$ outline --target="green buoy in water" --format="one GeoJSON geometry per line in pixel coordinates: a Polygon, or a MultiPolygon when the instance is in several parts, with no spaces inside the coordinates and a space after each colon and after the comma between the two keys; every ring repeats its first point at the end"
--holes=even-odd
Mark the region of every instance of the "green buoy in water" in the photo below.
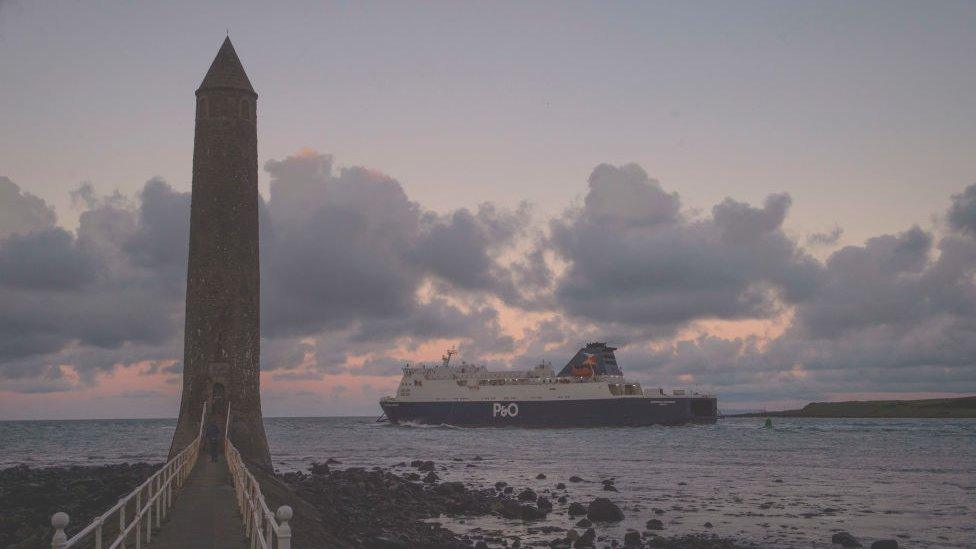
{"type": "Polygon", "coordinates": [[[766,418],[764,425],[764,428],[768,429],[772,429],[773,428],[773,424],[771,420],[771,418],[766,418]]]}

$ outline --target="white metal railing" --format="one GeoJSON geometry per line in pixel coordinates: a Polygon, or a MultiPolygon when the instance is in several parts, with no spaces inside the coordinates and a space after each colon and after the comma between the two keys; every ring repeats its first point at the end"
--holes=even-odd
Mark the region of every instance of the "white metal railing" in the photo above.
{"type": "Polygon", "coordinates": [[[179,489],[184,485],[198,457],[201,444],[206,409],[204,408],[197,437],[176,456],[171,459],[151,476],[107,511],[94,519],[87,527],[68,539],[64,530],[69,523],[69,516],[63,512],[54,513],[50,521],[55,530],[51,545],[52,549],[68,549],[93,534],[93,548],[103,549],[103,529],[106,525],[110,516],[117,512],[119,516],[117,537],[106,547],[110,549],[124,548],[127,539],[133,534],[135,547],[140,549],[142,545],[143,531],[142,524],[145,524],[145,544],[150,544],[153,527],[159,528],[162,520],[172,505],[174,488],[179,489]],[[130,522],[126,521],[126,508],[130,503],[134,503],[130,522]]]}
{"type": "Polygon", "coordinates": [[[244,532],[250,541],[250,549],[290,549],[292,533],[289,523],[293,515],[293,509],[286,505],[279,506],[275,514],[271,512],[260,489],[260,485],[246,466],[239,452],[230,440],[229,431],[231,412],[229,404],[224,433],[225,456],[234,482],[237,502],[242,518],[244,532]]]}

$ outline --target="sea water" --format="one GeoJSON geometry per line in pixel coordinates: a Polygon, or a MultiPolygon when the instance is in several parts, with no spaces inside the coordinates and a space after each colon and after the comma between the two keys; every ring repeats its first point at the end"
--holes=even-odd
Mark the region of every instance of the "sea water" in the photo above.
{"type": "MultiPolygon", "coordinates": [[[[458,480],[482,488],[503,480],[517,489],[528,487],[555,500],[555,483],[566,482],[569,500],[586,503],[596,497],[607,497],[622,507],[627,518],[618,525],[598,528],[598,533],[621,539],[628,528],[642,530],[648,518],[662,519],[666,535],[708,532],[770,547],[828,547],[831,533],[845,529],[864,541],[895,537],[906,547],[976,547],[976,420],[908,419],[774,419],[774,429],[762,429],[763,418],[724,419],[713,425],[674,427],[549,429],[413,427],[375,423],[372,418],[267,418],[265,422],[275,466],[282,472],[307,468],[311,462],[334,458],[343,463],[335,467],[389,467],[416,459],[435,460],[441,480],[458,480]],[[604,491],[601,480],[613,478],[617,492],[604,491]],[[582,483],[569,483],[573,475],[584,478],[582,483]]],[[[30,421],[0,422],[0,467],[23,463],[35,467],[163,460],[176,422],[172,419],[152,420],[30,421]]],[[[546,520],[532,524],[489,517],[437,520],[458,533],[493,530],[528,541],[556,538],[531,529],[545,524],[570,529],[575,522],[558,509],[546,520]]]]}

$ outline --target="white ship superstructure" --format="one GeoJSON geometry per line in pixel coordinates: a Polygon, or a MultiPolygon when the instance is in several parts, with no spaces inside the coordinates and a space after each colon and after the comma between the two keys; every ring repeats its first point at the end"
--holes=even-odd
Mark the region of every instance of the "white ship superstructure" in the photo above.
{"type": "Polygon", "coordinates": [[[686,395],[686,390],[678,390],[669,395],[661,388],[650,389],[646,394],[638,382],[627,380],[624,376],[600,375],[587,377],[557,376],[550,364],[541,364],[530,370],[523,371],[509,370],[489,370],[486,366],[463,363],[459,365],[450,365],[450,358],[456,351],[448,351],[440,365],[430,367],[422,365],[403,368],[403,376],[396,395],[398,400],[405,402],[486,401],[504,400],[509,401],[567,399],[603,399],[612,397],[637,398],[646,396],[661,397],[686,395]]]}

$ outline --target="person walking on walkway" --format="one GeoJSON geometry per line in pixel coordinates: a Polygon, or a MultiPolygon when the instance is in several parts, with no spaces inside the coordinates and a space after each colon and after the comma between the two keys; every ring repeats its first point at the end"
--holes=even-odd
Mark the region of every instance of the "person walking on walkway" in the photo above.
{"type": "Polygon", "coordinates": [[[206,429],[206,437],[208,444],[212,462],[218,461],[220,436],[220,429],[216,424],[211,422],[206,429]]]}

